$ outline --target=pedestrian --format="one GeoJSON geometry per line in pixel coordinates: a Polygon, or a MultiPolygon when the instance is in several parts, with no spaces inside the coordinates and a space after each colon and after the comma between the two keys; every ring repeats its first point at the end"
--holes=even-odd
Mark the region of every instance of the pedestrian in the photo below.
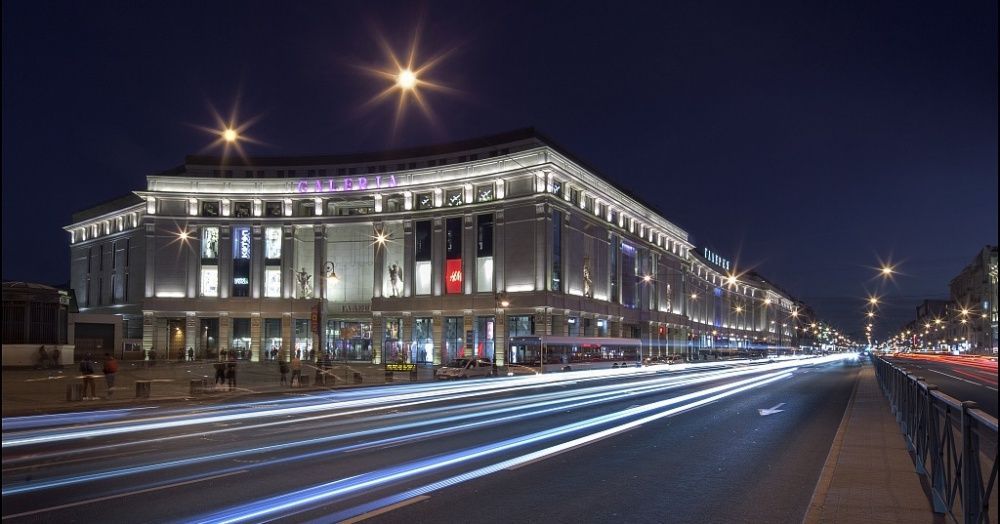
{"type": "Polygon", "coordinates": [[[296,354],[291,361],[290,366],[292,374],[289,383],[290,388],[295,382],[298,378],[298,385],[301,386],[301,381],[302,363],[297,351],[296,354]]]}
{"type": "Polygon", "coordinates": [[[288,385],[287,377],[289,370],[288,363],[283,360],[279,362],[279,370],[281,378],[280,379],[280,384],[284,385],[288,385]]]}
{"type": "Polygon", "coordinates": [[[113,355],[109,353],[105,353],[103,367],[103,372],[106,380],[107,392],[107,398],[111,398],[113,393],[113,389],[117,372],[119,367],[118,362],[113,355]]]}
{"type": "Polygon", "coordinates": [[[39,368],[42,369],[49,367],[49,356],[45,349],[44,345],[39,346],[39,356],[38,354],[39,362],[39,368]]]}
{"type": "Polygon", "coordinates": [[[235,358],[231,358],[227,363],[226,368],[226,378],[228,385],[229,391],[233,391],[236,386],[236,378],[237,364],[235,358]]]}
{"type": "Polygon", "coordinates": [[[188,360],[190,361],[194,361],[194,351],[192,347],[189,347],[187,351],[188,360]]]}
{"type": "Polygon", "coordinates": [[[83,400],[96,400],[96,383],[94,375],[95,372],[91,354],[86,354],[80,362],[79,368],[82,375],[83,383],[83,400]],[[88,396],[88,390],[90,393],[88,396]]]}
{"type": "Polygon", "coordinates": [[[222,361],[218,361],[214,364],[215,374],[214,386],[225,385],[226,380],[225,373],[225,365],[222,361]]]}
{"type": "Polygon", "coordinates": [[[60,355],[60,351],[58,347],[52,350],[52,368],[61,368],[60,355]]]}

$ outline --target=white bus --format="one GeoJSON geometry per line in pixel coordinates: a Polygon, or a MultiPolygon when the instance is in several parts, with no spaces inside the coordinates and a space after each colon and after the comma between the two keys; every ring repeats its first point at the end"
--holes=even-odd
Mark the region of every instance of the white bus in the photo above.
{"type": "Polygon", "coordinates": [[[509,364],[532,367],[543,372],[642,366],[642,347],[640,339],[622,338],[572,337],[562,336],[536,335],[534,336],[515,336],[510,339],[509,364]]]}

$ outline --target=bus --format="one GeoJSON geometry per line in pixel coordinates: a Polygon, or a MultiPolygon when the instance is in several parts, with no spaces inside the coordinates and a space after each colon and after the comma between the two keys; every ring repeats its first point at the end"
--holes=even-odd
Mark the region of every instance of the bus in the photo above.
{"type": "Polygon", "coordinates": [[[642,358],[642,347],[640,339],[622,338],[607,338],[537,335],[533,336],[515,336],[510,339],[509,364],[535,368],[542,372],[563,371],[641,366],[642,358]]]}

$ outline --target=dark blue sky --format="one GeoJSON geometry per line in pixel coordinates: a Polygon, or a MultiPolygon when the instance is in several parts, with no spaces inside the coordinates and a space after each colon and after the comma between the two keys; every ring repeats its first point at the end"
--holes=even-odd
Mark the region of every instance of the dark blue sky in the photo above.
{"type": "Polygon", "coordinates": [[[250,146],[251,154],[340,153],[453,140],[533,125],[659,209],[668,218],[747,267],[754,266],[848,330],[860,331],[864,295],[878,287],[870,267],[889,257],[907,273],[887,288],[889,307],[879,327],[894,328],[912,314],[911,306],[919,297],[947,295],[947,283],[983,245],[997,242],[997,2],[706,2],[634,4],[436,2],[418,9],[407,2],[19,2],[3,3],[3,278],[55,283],[68,281],[67,225],[71,213],[144,186],[145,175],[183,163],[184,155],[202,151],[212,138],[193,126],[212,126],[211,106],[227,114],[239,94],[241,117],[261,116],[248,133],[268,144],[250,146]],[[429,76],[458,92],[428,94],[435,121],[410,110],[394,134],[391,103],[361,111],[360,106],[386,85],[360,72],[356,65],[386,65],[375,36],[379,31],[403,54],[419,19],[422,23],[419,59],[452,50],[429,76]]]}

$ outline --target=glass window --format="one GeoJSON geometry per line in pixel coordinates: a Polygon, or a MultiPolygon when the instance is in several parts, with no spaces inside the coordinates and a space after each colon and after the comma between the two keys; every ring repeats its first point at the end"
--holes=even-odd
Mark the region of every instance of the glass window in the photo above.
{"type": "Polygon", "coordinates": [[[415,252],[414,253],[415,266],[414,275],[414,293],[418,295],[429,295],[431,292],[431,277],[432,273],[431,262],[432,255],[431,246],[431,221],[420,221],[415,224],[414,231],[415,252]]]}
{"type": "Polygon", "coordinates": [[[275,217],[281,217],[283,214],[283,205],[281,201],[269,201],[265,203],[265,216],[274,218],[275,217]]]}
{"type": "Polygon", "coordinates": [[[202,252],[201,257],[203,261],[210,260],[217,260],[218,256],[219,228],[215,227],[202,227],[201,250],[202,252]]]}
{"type": "Polygon", "coordinates": [[[265,229],[265,259],[269,261],[280,261],[281,257],[282,239],[282,229],[279,227],[269,227],[265,229]]]}
{"type": "Polygon", "coordinates": [[[611,296],[610,298],[613,303],[619,303],[618,272],[619,246],[619,237],[616,235],[611,235],[609,248],[610,268],[610,286],[611,296]]]}
{"type": "Polygon", "coordinates": [[[204,358],[216,358],[219,353],[219,318],[202,318],[200,322],[201,327],[200,334],[200,356],[204,358]]]}
{"type": "Polygon", "coordinates": [[[464,202],[463,191],[462,189],[454,189],[446,192],[445,204],[449,207],[461,206],[464,202]]]}
{"type": "Polygon", "coordinates": [[[416,196],[416,206],[418,210],[429,209],[433,208],[433,195],[430,193],[423,193],[416,196]]]}
{"type": "Polygon", "coordinates": [[[493,214],[485,214],[477,216],[477,237],[476,241],[477,263],[477,286],[476,288],[477,292],[488,292],[493,291],[494,261],[493,260],[493,214]]]}
{"type": "Polygon", "coordinates": [[[207,217],[219,217],[219,201],[203,201],[201,204],[201,215],[207,217]]]}
{"type": "Polygon", "coordinates": [[[444,324],[443,337],[444,349],[443,362],[449,362],[464,355],[464,326],[463,317],[444,317],[444,324]]]}
{"type": "Polygon", "coordinates": [[[237,218],[250,218],[252,210],[251,202],[247,201],[237,201],[234,205],[234,216],[237,218]]]}
{"type": "Polygon", "coordinates": [[[508,317],[508,337],[525,336],[534,335],[534,319],[533,315],[517,315],[508,317]]]}
{"type": "Polygon", "coordinates": [[[270,298],[277,298],[282,296],[282,272],[280,267],[266,267],[264,276],[265,282],[265,297],[270,298]]]}
{"type": "Polygon", "coordinates": [[[250,269],[252,238],[251,229],[246,226],[238,226],[233,228],[233,270],[232,293],[232,297],[248,297],[250,286],[250,269]]]}
{"type": "Polygon", "coordinates": [[[314,360],[315,356],[313,349],[313,342],[312,333],[310,329],[310,319],[294,319],[294,338],[295,354],[304,360],[314,360]]]}
{"type": "Polygon", "coordinates": [[[408,354],[403,350],[402,337],[402,319],[397,317],[387,317],[385,320],[385,327],[383,345],[383,362],[388,363],[401,362],[405,362],[408,354]]]}
{"type": "Polygon", "coordinates": [[[250,359],[250,345],[251,341],[250,326],[250,318],[234,318],[232,321],[232,339],[230,347],[230,351],[237,359],[246,360],[250,359]]]}
{"type": "Polygon", "coordinates": [[[476,186],[476,202],[486,202],[494,200],[495,196],[495,189],[493,184],[488,184],[484,185],[476,186]]]}
{"type": "Polygon", "coordinates": [[[201,296],[210,297],[217,297],[219,293],[219,276],[217,266],[202,266],[201,271],[200,282],[201,296]]]}
{"type": "Polygon", "coordinates": [[[263,357],[266,359],[273,360],[277,359],[286,360],[287,356],[282,349],[283,337],[282,339],[281,318],[269,318],[264,320],[264,338],[262,346],[265,349],[263,357]]]}
{"type": "Polygon", "coordinates": [[[450,218],[446,220],[445,237],[446,265],[445,270],[446,288],[446,292],[450,294],[461,294],[463,290],[462,236],[463,228],[463,218],[450,218]]]}
{"type": "Polygon", "coordinates": [[[552,215],[552,256],[550,291],[561,291],[561,236],[563,217],[563,213],[558,210],[553,210],[552,215]]]}
{"type": "Polygon", "coordinates": [[[432,318],[414,318],[413,336],[410,350],[411,358],[411,362],[419,362],[424,363],[433,362],[434,344],[432,328],[432,318]]]}
{"type": "Polygon", "coordinates": [[[371,339],[371,324],[367,322],[358,322],[350,320],[334,320],[327,321],[326,341],[328,350],[334,360],[359,361],[371,362],[373,358],[371,339]]]}
{"type": "Polygon", "coordinates": [[[494,359],[494,316],[482,316],[476,318],[475,329],[475,337],[474,356],[478,358],[494,359]]]}
{"type": "Polygon", "coordinates": [[[638,306],[637,265],[637,251],[635,247],[623,242],[621,245],[622,267],[622,292],[621,296],[622,304],[627,307],[634,308],[638,306]]]}

